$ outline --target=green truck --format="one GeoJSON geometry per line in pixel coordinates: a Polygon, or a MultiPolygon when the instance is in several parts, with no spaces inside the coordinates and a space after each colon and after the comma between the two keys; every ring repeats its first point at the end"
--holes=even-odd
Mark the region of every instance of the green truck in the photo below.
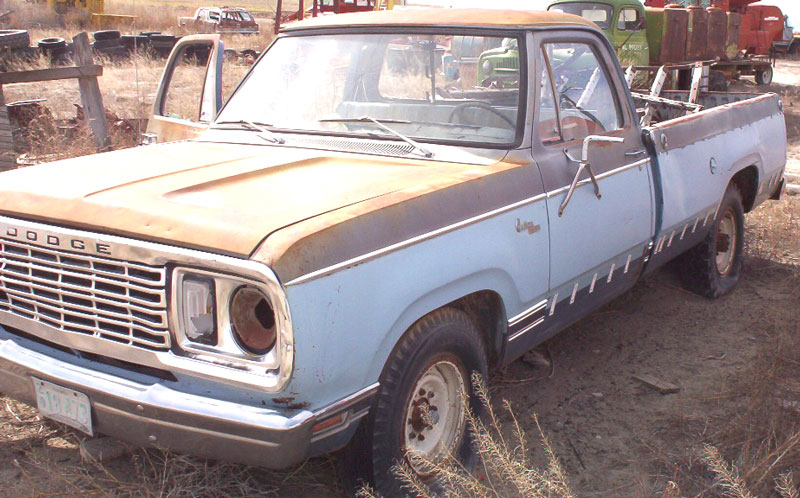
{"type": "MultiPolygon", "coordinates": [[[[612,43],[623,66],[647,66],[650,62],[650,45],[647,34],[647,22],[643,5],[636,0],[596,0],[590,1],[560,0],[552,3],[547,10],[577,15],[592,21],[599,26],[612,43]]],[[[478,80],[485,86],[509,87],[518,82],[519,53],[514,43],[507,43],[499,47],[485,47],[477,59],[478,80]]]]}
{"type": "Polygon", "coordinates": [[[559,0],[554,2],[547,9],[551,11],[559,11],[580,16],[592,21],[600,27],[611,42],[617,53],[623,67],[632,65],[639,66],[647,66],[650,62],[650,42],[647,35],[647,21],[644,7],[638,0],[597,0],[589,1],[559,0]]]}

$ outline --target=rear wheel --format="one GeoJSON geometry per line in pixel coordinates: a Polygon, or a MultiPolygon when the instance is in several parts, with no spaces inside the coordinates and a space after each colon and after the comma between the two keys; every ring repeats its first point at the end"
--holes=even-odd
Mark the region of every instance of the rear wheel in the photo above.
{"type": "Polygon", "coordinates": [[[770,85],[773,80],[773,69],[771,66],[767,66],[764,70],[757,70],[755,73],[755,80],[757,84],[762,85],[770,85]]]}
{"type": "Polygon", "coordinates": [[[726,192],[713,225],[705,240],[683,256],[681,275],[686,286],[694,292],[712,298],[720,297],[730,292],[738,283],[742,264],[744,241],[744,217],[741,192],[731,184],[726,192]]]}
{"type": "Polygon", "coordinates": [[[404,463],[424,482],[436,487],[436,476],[429,463],[439,463],[452,456],[467,468],[473,465],[476,457],[468,431],[467,408],[478,415],[483,407],[474,392],[470,374],[476,372],[486,378],[487,362],[481,339],[474,323],[464,312],[444,307],[419,320],[398,343],[388,360],[380,379],[380,388],[369,416],[363,421],[350,445],[342,452],[340,460],[343,483],[352,492],[364,485],[371,485],[379,495],[388,498],[406,496],[392,468],[399,463],[404,463]]]}

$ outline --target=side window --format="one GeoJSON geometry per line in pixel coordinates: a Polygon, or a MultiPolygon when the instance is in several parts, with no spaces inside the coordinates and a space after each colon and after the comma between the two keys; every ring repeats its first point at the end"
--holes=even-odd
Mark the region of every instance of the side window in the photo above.
{"type": "Polygon", "coordinates": [[[643,27],[639,10],[632,8],[625,8],[620,11],[618,22],[618,30],[627,31],[640,31],[643,27]]]}
{"type": "Polygon", "coordinates": [[[551,43],[544,45],[543,52],[550,69],[555,86],[555,94],[562,135],[562,139],[566,141],[583,138],[588,135],[605,133],[622,127],[622,114],[605,70],[593,48],[586,43],[551,43]]]}
{"type": "Polygon", "coordinates": [[[208,59],[211,50],[211,46],[193,45],[184,48],[176,60],[163,105],[163,116],[197,122],[201,121],[200,110],[206,76],[208,59]]]}

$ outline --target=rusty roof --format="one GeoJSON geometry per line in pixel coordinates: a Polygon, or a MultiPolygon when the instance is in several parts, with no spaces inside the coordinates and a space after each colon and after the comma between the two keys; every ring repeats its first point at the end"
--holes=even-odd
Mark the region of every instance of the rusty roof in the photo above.
{"type": "Polygon", "coordinates": [[[581,26],[597,28],[595,24],[579,16],[557,12],[477,9],[423,8],[419,9],[397,9],[393,10],[352,13],[316,17],[289,24],[282,31],[289,31],[312,28],[364,26],[453,26],[499,28],[521,28],[559,26],[581,26]]]}

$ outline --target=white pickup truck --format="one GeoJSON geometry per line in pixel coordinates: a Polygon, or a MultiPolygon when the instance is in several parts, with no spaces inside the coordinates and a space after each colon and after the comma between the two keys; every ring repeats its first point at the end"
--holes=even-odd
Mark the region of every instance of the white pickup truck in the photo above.
{"type": "Polygon", "coordinates": [[[474,459],[463,400],[480,412],[470,377],[504,365],[632,287],[645,274],[680,256],[687,287],[712,298],[730,292],[739,280],[744,244],[744,214],[781,192],[787,137],[780,99],[775,95],[707,94],[687,113],[673,102],[650,103],[654,125],[643,127],[612,46],[595,24],[574,15],[540,12],[421,9],[338,15],[299,22],[287,27],[256,63],[220,111],[219,76],[222,47],[218,36],[184,38],[176,46],[159,91],[149,132],[163,140],[180,135],[193,138],[46,164],[0,174],[0,391],[36,405],[43,414],[91,434],[104,433],[138,444],[275,468],[286,467],[313,455],[340,450],[347,483],[369,482],[385,498],[402,495],[390,468],[404,458],[426,482],[437,477],[409,453],[437,462],[452,454],[468,466],[474,459]],[[196,123],[178,119],[164,112],[176,57],[199,44],[211,48],[202,105],[196,123]],[[475,56],[465,57],[458,47],[519,51],[503,80],[480,86],[475,56]]]}

